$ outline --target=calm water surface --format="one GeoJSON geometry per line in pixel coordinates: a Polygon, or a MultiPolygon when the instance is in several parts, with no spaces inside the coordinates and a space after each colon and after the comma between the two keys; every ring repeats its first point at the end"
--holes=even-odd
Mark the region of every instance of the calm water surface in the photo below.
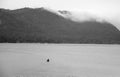
{"type": "Polygon", "coordinates": [[[38,44],[40,43],[34,44],[29,44],[24,43],[20,44],[4,43],[2,44],[0,44],[0,77],[120,77],[120,45],[104,45],[86,44],[38,44]],[[50,62],[45,61],[49,58],[50,60],[50,62]]]}

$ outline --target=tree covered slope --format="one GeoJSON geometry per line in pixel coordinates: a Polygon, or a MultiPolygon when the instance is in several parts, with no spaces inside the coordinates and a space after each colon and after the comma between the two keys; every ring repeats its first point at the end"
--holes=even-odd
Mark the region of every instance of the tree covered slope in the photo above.
{"type": "Polygon", "coordinates": [[[120,31],[113,25],[107,22],[88,21],[84,22],[76,22],[69,19],[65,18],[58,14],[50,11],[43,8],[38,8],[34,9],[30,8],[21,8],[23,9],[12,10],[0,9],[0,42],[8,42],[12,43],[21,42],[30,42],[49,43],[90,43],[107,44],[120,43],[120,31]]]}

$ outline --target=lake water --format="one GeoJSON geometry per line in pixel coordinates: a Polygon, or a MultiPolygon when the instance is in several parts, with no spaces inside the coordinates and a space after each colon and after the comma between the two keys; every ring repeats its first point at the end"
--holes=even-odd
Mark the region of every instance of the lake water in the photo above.
{"type": "Polygon", "coordinates": [[[37,43],[27,44],[23,43],[19,44],[5,43],[1,44],[0,45],[0,77],[120,77],[120,45],[106,45],[100,44],[102,45],[88,44],[41,44],[37,43]],[[47,60],[49,57],[50,61],[48,63],[47,60]]]}

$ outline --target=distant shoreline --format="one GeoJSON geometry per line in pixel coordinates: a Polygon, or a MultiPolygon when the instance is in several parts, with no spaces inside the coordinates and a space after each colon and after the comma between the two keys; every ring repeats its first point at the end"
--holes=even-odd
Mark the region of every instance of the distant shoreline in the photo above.
{"type": "Polygon", "coordinates": [[[88,43],[0,43],[1,44],[36,44],[49,45],[120,45],[120,44],[96,44],[90,43],[92,44],[88,43]]]}

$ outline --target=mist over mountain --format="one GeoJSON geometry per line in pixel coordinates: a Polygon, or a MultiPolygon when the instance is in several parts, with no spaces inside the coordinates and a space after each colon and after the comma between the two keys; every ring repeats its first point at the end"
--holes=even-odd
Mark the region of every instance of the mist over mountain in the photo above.
{"type": "Polygon", "coordinates": [[[30,42],[49,43],[86,43],[105,44],[114,44],[112,43],[119,44],[120,42],[120,32],[115,26],[108,22],[103,19],[100,18],[90,14],[80,14],[78,17],[78,14],[70,12],[71,11],[57,11],[50,9],[46,8],[48,9],[41,7],[43,8],[23,8],[14,10],[0,9],[0,42],[8,42],[12,43],[19,42],[30,42]]]}
{"type": "Polygon", "coordinates": [[[92,21],[103,22],[106,20],[99,17],[89,13],[85,12],[80,12],[66,11],[59,11],[59,13],[63,14],[60,16],[62,16],[69,19],[73,21],[80,22],[92,21]]]}

